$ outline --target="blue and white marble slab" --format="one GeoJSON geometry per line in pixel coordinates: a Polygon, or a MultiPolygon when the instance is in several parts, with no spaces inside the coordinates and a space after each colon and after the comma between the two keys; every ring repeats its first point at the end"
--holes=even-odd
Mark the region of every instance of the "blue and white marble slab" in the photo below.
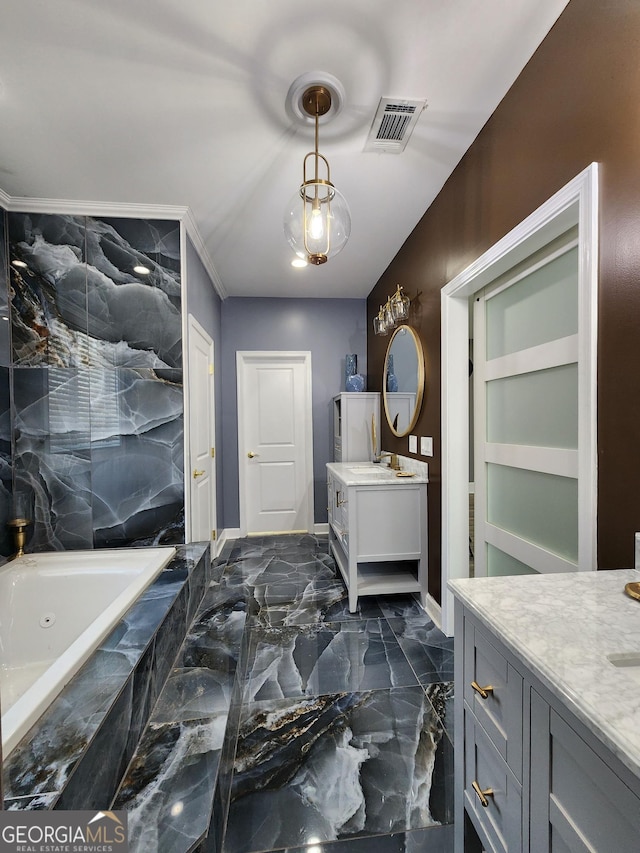
{"type": "Polygon", "coordinates": [[[426,829],[334,842],[320,844],[314,839],[305,847],[287,848],[281,853],[453,853],[453,824],[443,826],[432,826],[426,829]]]}
{"type": "Polygon", "coordinates": [[[273,628],[256,627],[252,629],[244,700],[250,702],[288,697],[315,696],[327,693],[350,692],[417,685],[416,678],[385,619],[368,619],[364,620],[273,628]]]}
{"type": "Polygon", "coordinates": [[[19,487],[31,493],[34,506],[32,546],[35,551],[150,544],[153,539],[172,545],[184,541],[182,341],[179,222],[103,219],[53,214],[10,213],[8,219],[10,258],[25,263],[26,267],[11,266],[11,318],[16,440],[13,462],[19,487]],[[150,270],[147,276],[133,271],[138,263],[150,270]]]}
{"type": "MultiPolygon", "coordinates": [[[[232,796],[224,845],[226,853],[241,853],[301,846],[312,836],[320,843],[358,836],[370,836],[422,828],[439,822],[432,812],[430,802],[433,794],[436,754],[442,739],[442,726],[420,686],[362,693],[334,694],[297,700],[280,700],[247,705],[241,720],[232,783],[232,796]]],[[[445,785],[451,784],[448,777],[440,781],[445,785]]]]}
{"type": "Polygon", "coordinates": [[[7,232],[7,212],[0,206],[0,366],[9,366],[11,362],[10,349],[10,332],[8,296],[8,283],[7,279],[8,273],[6,244],[7,232]]]}
{"type": "MultiPolygon", "coordinates": [[[[251,624],[267,626],[286,626],[310,624],[325,622],[359,621],[368,618],[379,618],[382,614],[377,602],[374,598],[360,598],[355,612],[351,613],[349,609],[348,590],[341,580],[325,582],[309,582],[304,586],[297,589],[289,601],[283,600],[273,604],[261,604],[265,599],[267,603],[272,596],[259,587],[252,592],[254,605],[251,609],[251,624]]],[[[273,597],[277,602],[277,592],[273,597]]]]}
{"type": "Polygon", "coordinates": [[[454,681],[448,682],[423,684],[425,692],[442,723],[445,731],[452,743],[454,740],[454,681]]]}
{"type": "Polygon", "coordinates": [[[164,723],[150,722],[113,805],[114,810],[124,809],[128,811],[129,840],[131,853],[147,853],[154,851],[165,853],[186,853],[209,831],[213,798],[211,783],[216,778],[227,722],[227,714],[220,714],[212,717],[164,723]]]}

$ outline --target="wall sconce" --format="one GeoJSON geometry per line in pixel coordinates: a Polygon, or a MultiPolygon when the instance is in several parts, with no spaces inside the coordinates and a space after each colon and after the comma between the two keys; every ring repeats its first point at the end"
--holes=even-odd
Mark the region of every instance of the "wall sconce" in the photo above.
{"type": "Polygon", "coordinates": [[[314,265],[321,265],[341,251],[350,236],[351,220],[347,202],[331,181],[330,168],[327,158],[319,153],[319,119],[330,111],[332,104],[332,94],[330,85],[314,84],[305,89],[300,100],[300,106],[307,116],[315,119],[315,149],[306,155],[303,162],[303,181],[290,202],[284,216],[284,227],[286,238],[298,257],[314,265]]]}
{"type": "Polygon", "coordinates": [[[410,299],[403,292],[403,287],[398,285],[395,294],[388,298],[384,306],[380,306],[380,310],[374,318],[373,323],[374,333],[377,335],[386,335],[396,327],[398,323],[407,319],[409,315],[410,299]]]}

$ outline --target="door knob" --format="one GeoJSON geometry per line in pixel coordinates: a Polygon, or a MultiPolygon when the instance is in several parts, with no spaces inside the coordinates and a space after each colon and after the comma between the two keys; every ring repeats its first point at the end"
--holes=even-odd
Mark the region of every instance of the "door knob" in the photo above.
{"type": "Polygon", "coordinates": [[[194,479],[199,477],[205,474],[205,470],[201,470],[195,469],[193,471],[193,477],[194,479]]]}
{"type": "Polygon", "coordinates": [[[258,454],[254,453],[253,451],[249,451],[247,454],[247,457],[251,459],[252,458],[256,457],[258,454]]]}

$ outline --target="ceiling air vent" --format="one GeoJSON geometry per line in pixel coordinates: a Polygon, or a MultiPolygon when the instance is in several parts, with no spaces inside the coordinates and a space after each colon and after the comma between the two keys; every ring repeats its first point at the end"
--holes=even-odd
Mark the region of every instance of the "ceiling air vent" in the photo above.
{"type": "Polygon", "coordinates": [[[381,98],[379,105],[363,150],[393,153],[401,153],[404,149],[421,113],[426,107],[426,100],[410,100],[387,98],[381,98]]]}

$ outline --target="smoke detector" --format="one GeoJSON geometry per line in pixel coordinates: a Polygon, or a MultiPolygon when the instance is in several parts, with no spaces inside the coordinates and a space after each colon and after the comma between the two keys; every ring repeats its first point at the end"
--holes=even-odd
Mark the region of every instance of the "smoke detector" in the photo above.
{"type": "Polygon", "coordinates": [[[422,112],[427,107],[426,100],[411,100],[392,98],[381,98],[380,102],[363,150],[367,152],[374,151],[399,154],[404,150],[422,112]]]}

